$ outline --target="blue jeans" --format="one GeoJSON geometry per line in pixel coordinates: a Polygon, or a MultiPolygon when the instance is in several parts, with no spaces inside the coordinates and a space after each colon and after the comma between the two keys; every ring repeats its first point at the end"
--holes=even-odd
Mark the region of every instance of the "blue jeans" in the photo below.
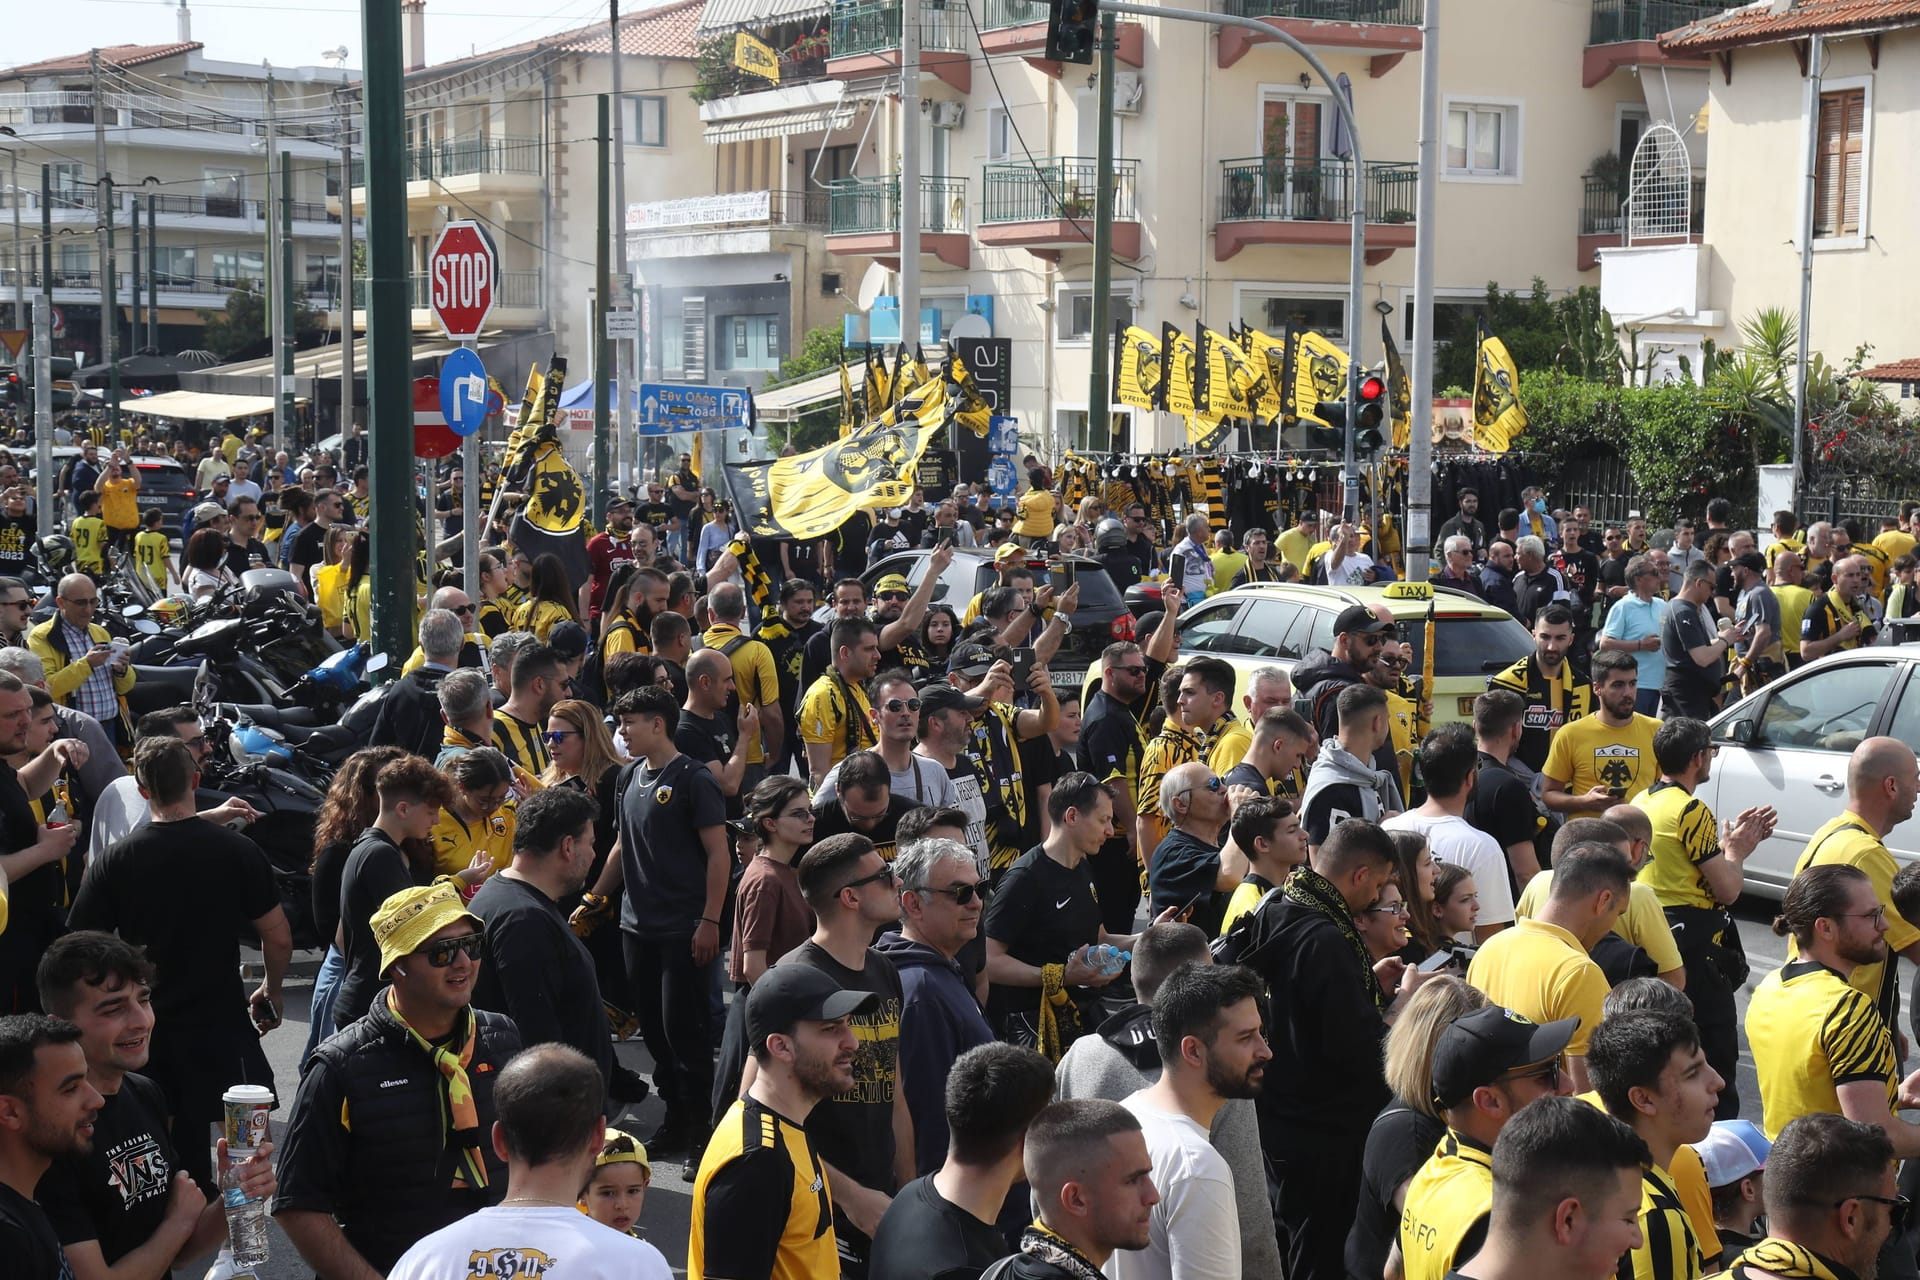
{"type": "Polygon", "coordinates": [[[316,976],[310,1008],[310,1028],[307,1042],[301,1056],[300,1068],[303,1075],[306,1065],[317,1046],[336,1032],[333,1011],[339,984],[346,971],[345,959],[336,947],[329,945],[321,966],[316,976]]]}

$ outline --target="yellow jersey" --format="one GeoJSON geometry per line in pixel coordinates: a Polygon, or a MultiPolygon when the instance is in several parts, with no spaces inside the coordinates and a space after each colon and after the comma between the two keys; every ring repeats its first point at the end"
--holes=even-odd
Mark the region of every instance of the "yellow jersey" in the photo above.
{"type": "Polygon", "coordinates": [[[312,581],[315,603],[320,612],[323,627],[330,631],[338,631],[344,623],[347,607],[346,588],[349,566],[345,560],[333,564],[315,566],[312,570],[312,581]]]}
{"type": "Polygon", "coordinates": [[[831,1280],[840,1274],[831,1195],[823,1169],[808,1140],[804,1128],[749,1096],[733,1102],[715,1127],[700,1162],[693,1189],[687,1272],[688,1280],[760,1280],[831,1280]],[[776,1215],[768,1210],[783,1204],[786,1212],[776,1215]]]}
{"type": "MultiPolygon", "coordinates": [[[[1893,904],[1892,881],[1899,868],[1881,840],[1859,816],[1845,810],[1815,831],[1795,865],[1796,875],[1814,865],[1849,865],[1866,873],[1886,914],[1887,931],[1884,938],[1889,952],[1898,953],[1920,941],[1920,930],[1900,915],[1893,904]]],[[[1848,984],[1871,998],[1888,1027],[1897,1029],[1898,967],[1883,961],[1857,966],[1848,977],[1848,984]]],[[[1790,937],[1787,955],[1790,960],[1798,958],[1797,944],[1790,937]]]]}
{"type": "Polygon", "coordinates": [[[449,808],[442,809],[430,835],[434,856],[436,875],[454,875],[468,867],[476,855],[483,851],[490,855],[495,872],[511,863],[513,841],[516,824],[514,803],[510,799],[480,824],[470,826],[449,808]]]}
{"type": "Polygon", "coordinates": [[[1253,735],[1250,723],[1235,718],[1218,734],[1207,757],[1209,766],[1216,774],[1223,776],[1242,762],[1251,745],[1253,735]]]}
{"type": "Polygon", "coordinates": [[[1651,887],[1663,907],[1714,908],[1720,904],[1699,869],[1701,863],[1720,854],[1717,820],[1707,805],[1678,784],[1661,781],[1631,801],[1648,814],[1652,828],[1648,859],[1637,875],[1638,882],[1651,887]]]}
{"type": "Polygon", "coordinates": [[[532,632],[543,643],[548,640],[554,626],[562,622],[574,620],[573,614],[563,606],[547,600],[529,599],[514,613],[513,624],[514,629],[532,632]]]}
{"type": "Polygon", "coordinates": [[[1483,942],[1469,966],[1467,981],[1495,1003],[1542,1024],[1571,1016],[1581,1019],[1565,1052],[1584,1058],[1592,1031],[1599,1025],[1609,987],[1603,973],[1574,935],[1556,925],[1535,919],[1522,919],[1483,942]]]}
{"type": "Polygon", "coordinates": [[[134,538],[135,567],[157,592],[165,593],[168,587],[171,552],[170,541],[165,533],[156,531],[143,531],[134,538]]]}
{"type": "Polygon", "coordinates": [[[105,562],[106,526],[104,520],[97,516],[82,516],[73,520],[70,527],[70,536],[74,545],[76,564],[83,569],[104,570],[105,562]]]}
{"type": "Polygon", "coordinates": [[[1704,1273],[1705,1257],[1690,1217],[1668,1173],[1656,1165],[1644,1169],[1639,1216],[1643,1243],[1623,1258],[1616,1271],[1617,1280],[1696,1280],[1704,1273]]]}
{"type": "Polygon", "coordinates": [[[1484,1243],[1494,1191],[1490,1149],[1449,1128],[1433,1154],[1407,1184],[1399,1229],[1399,1241],[1405,1280],[1443,1280],[1454,1269],[1472,1259],[1484,1243]]]}
{"type": "Polygon", "coordinates": [[[1781,584],[1771,587],[1781,614],[1781,642],[1783,650],[1788,655],[1797,656],[1800,652],[1801,626],[1814,594],[1812,590],[1803,586],[1781,584]]]}
{"type": "Polygon", "coordinates": [[[1054,496],[1050,491],[1036,487],[1031,489],[1018,500],[1018,515],[1012,531],[1021,536],[1042,539],[1050,536],[1054,530],[1056,509],[1054,496]]]}
{"type": "MultiPolygon", "coordinates": [[[[1682,969],[1683,961],[1659,900],[1652,889],[1636,880],[1630,886],[1629,907],[1616,921],[1613,932],[1630,943],[1644,949],[1660,974],[1682,969]]],[[[1515,905],[1516,918],[1526,919],[1536,916],[1550,893],[1553,873],[1551,869],[1537,873],[1529,882],[1515,905]]]]}
{"type": "Polygon", "coordinates": [[[1566,785],[1569,792],[1578,796],[1600,786],[1614,790],[1617,799],[1630,801],[1658,781],[1660,774],[1654,755],[1653,740],[1661,721],[1635,712],[1626,726],[1616,727],[1605,723],[1599,710],[1566,723],[1552,736],[1543,774],[1566,785]]]}
{"type": "Polygon", "coordinates": [[[807,691],[802,700],[799,713],[799,738],[802,743],[828,745],[831,764],[836,764],[850,754],[876,745],[877,740],[866,693],[858,684],[848,681],[835,670],[820,676],[807,691]]]}
{"type": "Polygon", "coordinates": [[[1171,720],[1149,741],[1142,755],[1139,771],[1137,797],[1138,814],[1163,819],[1160,801],[1160,787],[1166,773],[1182,764],[1205,759],[1208,750],[1205,736],[1175,725],[1171,720]]]}
{"type": "Polygon", "coordinates": [[[1871,1000],[1831,969],[1812,960],[1796,960],[1769,974],[1753,991],[1744,1023],[1754,1059],[1763,1109],[1762,1126],[1771,1141],[1789,1121],[1810,1113],[1841,1114],[1837,1086],[1867,1080],[1885,1085],[1890,1109],[1896,1100],[1898,1080],[1892,1033],[1871,1000]]]}
{"type": "Polygon", "coordinates": [[[97,486],[102,502],[102,516],[109,528],[116,530],[129,530],[139,527],[139,515],[137,497],[140,487],[137,475],[123,475],[119,480],[101,479],[97,486]]]}
{"type": "Polygon", "coordinates": [[[545,725],[537,725],[521,720],[502,709],[495,709],[491,745],[500,750],[511,763],[536,777],[543,773],[551,761],[543,736],[545,725]]]}
{"type": "MultiPolygon", "coordinates": [[[[713,625],[702,634],[702,642],[707,648],[725,651],[733,670],[736,694],[741,705],[777,706],[780,699],[777,669],[769,646],[730,625],[713,625]]],[[[757,732],[748,741],[746,762],[749,766],[763,761],[762,735],[757,732]]]]}

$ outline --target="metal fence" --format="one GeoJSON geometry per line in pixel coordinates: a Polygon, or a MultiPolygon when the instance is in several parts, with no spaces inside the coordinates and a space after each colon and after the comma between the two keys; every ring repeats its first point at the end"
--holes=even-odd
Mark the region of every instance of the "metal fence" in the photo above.
{"type": "MultiPolygon", "coordinates": [[[[1089,157],[1058,157],[1043,160],[998,162],[984,166],[981,220],[983,224],[1063,219],[1092,219],[1102,174],[1097,159],[1089,157]]],[[[1113,164],[1114,219],[1128,221],[1136,219],[1135,194],[1138,161],[1117,159],[1113,164]]]]}
{"type": "MultiPolygon", "coordinates": [[[[1352,217],[1354,173],[1352,162],[1339,160],[1291,161],[1254,158],[1221,161],[1220,220],[1342,221],[1352,217]]],[[[1369,223],[1403,223],[1413,221],[1418,166],[1396,162],[1366,162],[1366,215],[1369,223]]]]}
{"type": "Polygon", "coordinates": [[[1422,0],[1226,0],[1224,11],[1231,15],[1256,18],[1294,18],[1310,20],[1409,26],[1421,26],[1423,19],[1422,0]]]}
{"type": "MultiPolygon", "coordinates": [[[[828,234],[897,233],[901,225],[899,175],[881,177],[842,179],[829,184],[828,234]]],[[[965,178],[924,176],[920,179],[919,219],[921,231],[931,233],[964,232],[967,228],[965,178]]]]}
{"type": "Polygon", "coordinates": [[[1622,521],[1633,510],[1645,511],[1645,505],[1630,467],[1625,459],[1610,453],[1596,453],[1572,460],[1564,470],[1569,482],[1555,490],[1553,497],[1554,504],[1569,509],[1584,507],[1590,509],[1596,521],[1622,521]]]}
{"type": "Polygon", "coordinates": [[[1720,13],[1723,7],[1716,3],[1692,3],[1685,0],[1592,0],[1589,44],[1656,40],[1661,34],[1720,13]]]}

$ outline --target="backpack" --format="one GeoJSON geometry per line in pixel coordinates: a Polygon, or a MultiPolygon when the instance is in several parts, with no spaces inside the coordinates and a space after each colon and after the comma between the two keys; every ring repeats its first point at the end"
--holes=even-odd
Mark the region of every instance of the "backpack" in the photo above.
{"type": "Polygon", "coordinates": [[[1250,942],[1254,920],[1282,891],[1282,886],[1276,886],[1264,893],[1253,909],[1240,915],[1227,931],[1208,944],[1216,965],[1242,964],[1253,952],[1250,942]]]}

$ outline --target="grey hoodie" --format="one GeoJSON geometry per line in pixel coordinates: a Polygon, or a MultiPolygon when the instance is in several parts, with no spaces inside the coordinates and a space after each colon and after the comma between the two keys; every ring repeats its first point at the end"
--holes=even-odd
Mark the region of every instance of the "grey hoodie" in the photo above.
{"type": "MultiPolygon", "coordinates": [[[[1087,1099],[1121,1100],[1160,1079],[1161,1065],[1148,1006],[1138,1004],[1126,1007],[1105,1020],[1094,1034],[1080,1036],[1070,1047],[1056,1068],[1056,1093],[1060,1100],[1087,1099]]],[[[1243,1277],[1280,1277],[1283,1273],[1267,1184],[1267,1174],[1254,1103],[1247,1099],[1230,1099],[1217,1112],[1209,1138],[1232,1170],[1243,1257],[1243,1277]]]]}
{"type": "Polygon", "coordinates": [[[1354,815],[1378,823],[1385,814],[1403,809],[1396,779],[1389,773],[1375,769],[1346,750],[1337,738],[1324,739],[1310,772],[1300,802],[1300,812],[1306,812],[1316,794],[1327,787],[1345,784],[1358,787],[1364,812],[1354,815]]]}

